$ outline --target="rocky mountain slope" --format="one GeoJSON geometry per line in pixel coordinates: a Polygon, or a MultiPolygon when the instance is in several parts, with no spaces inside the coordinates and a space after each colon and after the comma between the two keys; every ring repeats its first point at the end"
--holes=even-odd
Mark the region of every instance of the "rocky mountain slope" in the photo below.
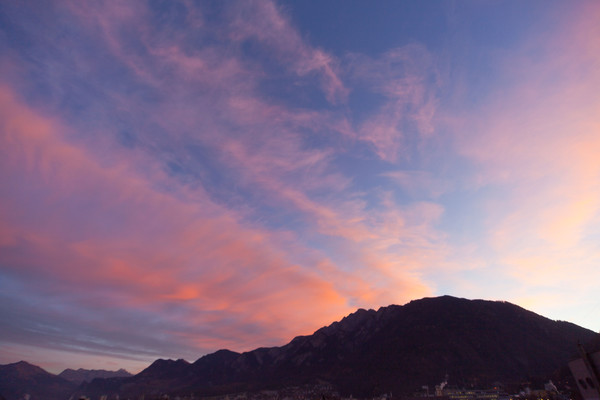
{"type": "Polygon", "coordinates": [[[30,400],[63,399],[68,399],[75,392],[77,385],[55,375],[49,373],[41,368],[23,361],[15,363],[0,366],[0,399],[3,395],[7,400],[19,399],[23,399],[26,394],[30,394],[30,400]]]}
{"type": "Polygon", "coordinates": [[[366,396],[389,392],[410,393],[424,385],[434,385],[449,375],[451,382],[458,385],[487,385],[496,381],[516,381],[538,377],[549,377],[564,367],[575,353],[577,340],[585,343],[593,339],[596,333],[567,322],[551,320],[509,303],[478,300],[469,300],[444,296],[413,301],[403,306],[392,305],[375,311],[361,309],[339,321],[318,330],[313,335],[297,337],[283,347],[261,348],[241,354],[224,350],[205,356],[190,364],[183,360],[158,360],[139,374],[131,378],[102,380],[98,379],[81,387],[82,393],[97,394],[119,393],[123,395],[196,392],[208,395],[325,382],[335,385],[342,393],[366,396]]]}

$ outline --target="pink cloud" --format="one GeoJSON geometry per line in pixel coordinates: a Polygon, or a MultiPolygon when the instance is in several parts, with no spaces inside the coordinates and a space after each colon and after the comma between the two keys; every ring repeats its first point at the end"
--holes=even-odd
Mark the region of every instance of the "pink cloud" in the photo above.
{"type": "MultiPolygon", "coordinates": [[[[28,184],[6,189],[2,209],[4,248],[11,248],[16,242],[25,243],[32,251],[26,255],[15,250],[4,253],[3,262],[18,269],[13,272],[19,276],[38,275],[48,283],[77,295],[110,289],[122,293],[118,298],[120,307],[153,309],[162,302],[193,302],[193,308],[204,310],[237,310],[251,319],[281,321],[280,327],[272,327],[271,332],[280,332],[279,341],[292,335],[300,322],[294,317],[290,320],[288,309],[298,307],[294,294],[301,297],[305,306],[314,302],[322,312],[318,318],[323,323],[348,310],[343,296],[329,283],[287,262],[285,254],[269,245],[271,233],[242,227],[231,212],[218,206],[199,192],[200,203],[191,204],[156,190],[146,176],[139,176],[125,165],[101,166],[88,151],[67,142],[58,134],[58,125],[34,113],[15,101],[5,88],[2,93],[3,157],[2,169],[5,185],[19,180],[28,184]],[[42,194],[36,198],[41,213],[30,219],[20,200],[33,197],[34,192],[42,194]],[[70,197],[74,208],[63,205],[70,197]]],[[[237,339],[258,345],[265,338],[261,335],[253,338],[237,339]]],[[[152,175],[152,182],[160,182],[164,177],[152,175]]],[[[150,166],[149,170],[156,175],[156,169],[150,166]]]]}
{"type": "Polygon", "coordinates": [[[434,131],[434,118],[437,105],[435,90],[440,81],[433,63],[432,57],[426,49],[418,45],[411,45],[394,49],[375,59],[357,55],[350,56],[352,75],[358,82],[385,96],[385,101],[358,129],[360,139],[372,144],[376,153],[381,159],[393,163],[408,156],[413,146],[420,148],[419,142],[429,139],[434,131]],[[419,137],[413,139],[408,132],[418,131],[419,137]]]}
{"type": "MultiPolygon", "coordinates": [[[[250,185],[258,185],[279,200],[274,200],[275,205],[282,201],[294,209],[303,212],[313,221],[322,233],[355,241],[378,238],[378,234],[371,232],[369,227],[363,223],[365,217],[360,200],[334,201],[329,206],[312,197],[310,192],[335,189],[341,194],[348,188],[348,179],[339,174],[327,172],[332,152],[302,149],[302,138],[294,129],[303,127],[318,128],[324,125],[339,131],[339,122],[331,119],[328,115],[300,110],[290,110],[262,102],[251,90],[226,98],[226,103],[216,102],[224,106],[229,119],[235,121],[247,131],[251,126],[252,134],[239,138],[225,139],[232,134],[216,126],[219,136],[209,140],[219,140],[218,145],[225,148],[231,163],[250,185]]],[[[313,50],[301,40],[299,34],[290,26],[289,22],[272,3],[264,2],[234,11],[233,35],[238,41],[251,36],[274,48],[303,74],[322,65],[329,65],[331,58],[320,50],[313,50]],[[262,29],[260,24],[268,24],[270,29],[262,29]]],[[[362,77],[382,91],[388,90],[383,83],[391,73],[398,77],[394,91],[387,93],[398,98],[403,102],[410,98],[417,102],[423,97],[422,90],[417,81],[412,81],[418,69],[409,53],[419,54],[419,60],[425,60],[428,55],[418,48],[410,48],[405,51],[398,50],[387,54],[383,60],[369,64],[367,76],[362,77]],[[406,71],[399,72],[390,67],[392,62],[404,62],[406,71]]],[[[183,106],[177,102],[177,109],[170,110],[176,117],[162,122],[167,128],[183,123],[190,131],[195,127],[204,125],[212,118],[206,113],[198,113],[197,107],[183,106]]],[[[179,56],[168,58],[176,65],[181,64],[184,75],[194,70],[186,67],[191,61],[187,56],[181,57],[178,49],[170,47],[165,54],[179,56]]],[[[206,64],[196,59],[191,65],[200,67],[206,64]]],[[[163,50],[150,50],[154,54],[163,54],[163,50]]]]}
{"type": "Polygon", "coordinates": [[[276,56],[287,62],[298,75],[302,76],[315,72],[321,77],[321,84],[328,100],[333,103],[344,101],[347,97],[349,92],[339,77],[338,66],[333,56],[328,54],[323,50],[310,47],[292,26],[289,20],[282,12],[274,2],[265,0],[238,4],[233,12],[232,30],[230,34],[235,40],[242,41],[250,38],[258,40],[267,45],[276,52],[276,56]]]}
{"type": "MultiPolygon", "coordinates": [[[[485,200],[487,246],[485,252],[514,283],[510,296],[524,300],[524,304],[533,304],[532,296],[542,299],[552,297],[549,293],[559,290],[563,293],[571,293],[568,301],[579,302],[595,296],[590,280],[597,281],[598,273],[593,266],[600,257],[595,241],[600,215],[600,163],[598,156],[600,149],[600,126],[597,116],[600,109],[600,99],[595,89],[600,83],[600,52],[589,51],[598,48],[596,19],[600,7],[589,5],[564,16],[552,35],[537,36],[523,43],[519,49],[509,54],[496,55],[498,80],[503,84],[480,106],[469,111],[456,131],[457,151],[476,165],[470,184],[472,188],[491,190],[497,195],[485,200]],[[542,286],[531,293],[526,291],[532,281],[542,286]]],[[[557,301],[566,302],[564,297],[556,296],[554,301],[539,306],[539,312],[551,312],[557,301]]]]}
{"type": "MultiPolygon", "coordinates": [[[[313,218],[324,234],[365,243],[358,251],[360,270],[348,274],[317,251],[307,249],[294,240],[290,243],[278,233],[243,225],[235,212],[213,203],[202,189],[175,191],[164,172],[142,153],[127,149],[105,161],[100,153],[93,153],[83,144],[76,145],[66,139],[68,129],[57,121],[39,115],[16,100],[8,88],[2,89],[2,171],[5,193],[0,213],[3,223],[3,262],[12,274],[27,280],[30,289],[64,302],[76,299],[77,307],[67,317],[58,310],[52,320],[75,319],[78,312],[105,315],[115,308],[132,313],[151,313],[166,326],[173,328],[177,336],[190,339],[178,349],[188,358],[199,356],[189,350],[201,343],[246,350],[262,345],[282,343],[300,333],[307,333],[351,311],[349,301],[376,306],[429,292],[416,275],[403,272],[403,266],[366,249],[374,243],[401,231],[367,224],[360,203],[348,202],[326,205],[311,199],[303,190],[311,190],[312,183],[286,184],[278,174],[267,174],[258,160],[247,160],[243,167],[258,174],[250,179],[313,218]],[[290,254],[310,254],[311,264],[298,265],[290,261],[290,254]],[[27,215],[31,198],[37,202],[35,215],[27,215]],[[164,313],[171,306],[181,307],[182,314],[164,313]],[[207,321],[206,312],[221,313],[219,317],[207,321]],[[208,323],[209,331],[197,331],[208,323]],[[172,192],[160,191],[166,185],[172,192]],[[346,211],[333,210],[337,205],[346,211]]],[[[93,326],[96,332],[104,332],[106,320],[102,317],[96,321],[79,320],[78,325],[93,326]]],[[[323,163],[323,157],[310,161],[291,147],[289,156],[305,160],[307,166],[323,163]]],[[[331,181],[341,189],[347,187],[333,176],[331,181]]],[[[278,171],[292,170],[291,165],[282,164],[278,171]]],[[[271,164],[266,153],[259,153],[266,164],[271,164]]],[[[123,329],[128,329],[129,322],[122,320],[123,329]]],[[[244,161],[244,156],[236,154],[238,162],[244,161]]]]}
{"type": "MultiPolygon", "coordinates": [[[[387,283],[373,290],[363,299],[368,305],[375,305],[401,301],[398,296],[416,296],[426,293],[430,293],[428,288],[419,280],[414,272],[426,265],[432,265],[435,260],[442,261],[445,250],[438,247],[444,239],[436,231],[435,226],[442,212],[440,205],[423,203],[410,207],[397,207],[391,198],[381,204],[382,212],[366,211],[364,203],[359,200],[332,198],[325,202],[313,199],[307,194],[312,186],[311,180],[295,179],[291,182],[278,174],[278,171],[288,171],[284,165],[276,170],[268,170],[269,166],[275,163],[272,158],[278,156],[263,152],[255,152],[252,157],[239,146],[229,149],[234,159],[242,165],[240,169],[251,180],[259,184],[287,207],[292,207],[306,215],[306,221],[312,223],[320,234],[351,243],[352,250],[336,247],[337,254],[349,254],[363,267],[353,273],[371,282],[383,282],[387,277],[387,283]],[[387,286],[403,288],[405,292],[399,291],[394,295],[383,294],[388,291],[387,286]],[[422,254],[428,247],[429,260],[422,254]]],[[[284,158],[295,165],[293,156],[284,158]]],[[[336,184],[340,189],[344,188],[344,184],[336,184]]],[[[362,297],[360,293],[355,292],[357,297],[362,297]]]]}
{"type": "MultiPolygon", "coordinates": [[[[385,104],[357,132],[345,117],[329,112],[290,108],[268,100],[257,89],[262,73],[233,53],[209,47],[190,52],[175,33],[153,35],[146,10],[140,6],[107,4],[107,8],[74,2],[68,6],[90,35],[133,75],[146,92],[95,88],[111,101],[96,111],[111,116],[125,114],[140,143],[127,149],[114,142],[115,126],[65,120],[57,104],[45,105],[46,115],[16,99],[12,89],[3,88],[0,98],[2,190],[0,241],[8,271],[36,291],[61,304],[76,304],[71,313],[55,310],[52,320],[69,320],[71,329],[80,326],[108,335],[107,323],[148,334],[149,338],[130,334],[122,346],[144,344],[147,357],[158,355],[146,349],[155,347],[161,356],[194,358],[201,352],[223,347],[239,350],[284,342],[295,335],[307,333],[359,307],[376,307],[394,302],[400,303],[433,292],[420,271],[437,264],[444,265],[448,250],[437,227],[444,210],[439,204],[424,202],[401,206],[390,192],[378,195],[376,210],[369,209],[365,193],[354,189],[352,180],[336,167],[335,160],[357,138],[373,145],[383,160],[394,162],[407,142],[398,127],[404,123],[416,124],[424,137],[431,133],[435,103],[417,69],[428,66],[424,49],[400,49],[373,60],[361,60],[355,77],[386,96],[385,104]],[[258,204],[232,205],[201,179],[188,181],[165,170],[168,161],[175,161],[196,173],[204,155],[189,154],[188,147],[203,146],[221,173],[234,175],[233,185],[258,197],[258,204]],[[270,228],[255,207],[270,207],[296,222],[299,228],[270,228]],[[136,46],[123,40],[123,31],[135,32],[136,46]],[[327,143],[319,148],[310,145],[310,134],[327,143]],[[161,95],[153,103],[143,97],[154,89],[161,95]],[[413,51],[421,58],[411,65],[413,51]],[[394,62],[404,66],[399,73],[393,66],[394,62]],[[96,319],[86,319],[79,314],[94,315],[96,319]]],[[[339,75],[339,60],[306,43],[274,3],[261,2],[231,10],[234,41],[257,40],[274,52],[276,58],[301,78],[315,73],[330,102],[342,101],[348,93],[339,75]]],[[[72,56],[79,66],[86,63],[85,57],[72,56]]],[[[195,29],[206,28],[201,20],[195,29]]]]}

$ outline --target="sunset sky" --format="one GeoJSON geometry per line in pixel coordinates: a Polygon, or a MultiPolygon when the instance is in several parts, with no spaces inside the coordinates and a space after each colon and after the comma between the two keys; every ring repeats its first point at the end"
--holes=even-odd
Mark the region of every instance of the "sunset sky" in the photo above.
{"type": "Polygon", "coordinates": [[[68,367],[141,370],[157,358],[184,358],[191,361],[222,348],[238,351],[285,344],[295,336],[308,334],[360,308],[375,308],[436,295],[509,301],[552,319],[566,320],[600,332],[600,2],[596,1],[206,1],[17,1],[0,1],[0,364],[25,360],[56,373],[68,367]]]}

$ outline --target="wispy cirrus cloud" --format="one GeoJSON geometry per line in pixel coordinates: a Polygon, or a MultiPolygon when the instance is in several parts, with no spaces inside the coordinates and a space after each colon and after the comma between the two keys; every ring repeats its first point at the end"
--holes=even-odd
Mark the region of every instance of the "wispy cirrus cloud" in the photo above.
{"type": "Polygon", "coordinates": [[[321,49],[312,47],[301,37],[299,32],[292,26],[290,20],[274,2],[262,1],[248,3],[242,2],[228,10],[232,15],[230,37],[239,42],[254,39],[266,46],[272,54],[294,71],[297,75],[302,76],[312,73],[318,74],[321,86],[328,100],[334,103],[346,100],[348,92],[339,75],[338,63],[332,55],[321,49]]]}
{"type": "Polygon", "coordinates": [[[204,4],[181,1],[169,3],[47,3],[28,11],[3,3],[0,42],[2,82],[0,93],[0,267],[3,324],[0,339],[12,355],[36,345],[45,354],[71,354],[76,361],[90,354],[119,359],[135,368],[158,357],[194,358],[222,347],[238,350],[282,344],[297,334],[306,334],[360,307],[376,307],[437,293],[512,300],[540,311],[552,292],[589,297],[596,274],[598,225],[597,96],[592,89],[598,80],[595,7],[576,10],[552,35],[528,36],[520,45],[470,56],[439,51],[415,40],[401,41],[379,55],[325,48],[301,31],[291,8],[268,1],[204,4]],[[460,94],[448,77],[476,72],[482,64],[490,69],[462,83],[460,94]]]}
{"type": "Polygon", "coordinates": [[[384,99],[379,107],[361,125],[358,129],[359,138],[372,144],[378,156],[386,161],[394,163],[412,153],[412,146],[418,146],[419,142],[433,133],[433,119],[435,114],[437,98],[436,93],[440,78],[432,54],[421,45],[413,44],[391,50],[375,59],[361,55],[350,55],[351,74],[359,85],[366,85],[371,91],[381,94],[384,99]]]}
{"type": "Polygon", "coordinates": [[[348,97],[335,57],[306,43],[277,6],[267,1],[236,8],[222,5],[219,24],[203,19],[203,11],[183,2],[169,16],[185,26],[155,20],[165,15],[143,4],[106,4],[99,6],[74,2],[47,6],[47,12],[69,21],[70,35],[48,35],[57,29],[39,14],[43,27],[26,29],[42,68],[31,64],[24,55],[14,54],[14,63],[23,67],[9,72],[13,84],[4,84],[2,95],[2,274],[32,295],[28,301],[10,290],[7,300],[28,318],[13,318],[3,340],[17,347],[34,344],[55,351],[112,355],[123,359],[148,360],[161,356],[193,358],[221,347],[243,350],[283,342],[338,318],[359,306],[374,307],[431,293],[418,271],[428,257],[443,258],[435,246],[444,240],[434,229],[443,208],[427,203],[399,207],[391,193],[370,199],[337,164],[354,142],[352,126],[343,111],[310,109],[275,101],[262,90],[271,77],[260,70],[265,56],[247,55],[244,42],[255,41],[269,53],[268,62],[284,67],[279,79],[319,88],[328,102],[338,104],[348,97]],[[371,212],[372,201],[378,204],[380,212],[371,212]],[[87,40],[74,43],[72,34],[87,40]]]}
{"type": "MultiPolygon", "coordinates": [[[[51,296],[57,303],[77,301],[77,319],[99,311],[108,319],[97,323],[116,324],[113,308],[131,312],[153,313],[153,320],[162,321],[161,336],[169,331],[204,330],[205,313],[224,313],[211,322],[212,333],[204,332],[207,338],[220,338],[222,345],[257,346],[266,340],[281,340],[302,329],[295,318],[272,329],[267,326],[289,314],[288,310],[309,304],[309,299],[338,308],[337,313],[348,306],[333,284],[291,262],[279,247],[286,244],[267,231],[243,227],[234,213],[216,204],[197,188],[193,200],[161,191],[159,183],[169,177],[143,155],[136,161],[146,166],[146,175],[140,175],[125,163],[106,167],[92,154],[67,142],[58,132],[63,128],[20,105],[5,88],[2,93],[3,149],[2,173],[4,183],[2,214],[3,225],[2,236],[4,273],[15,279],[28,282],[30,294],[51,296]],[[234,318],[233,326],[219,324],[234,318]],[[179,311],[175,314],[168,312],[173,308],[179,311]]],[[[132,327],[123,318],[121,331],[138,332],[140,321],[136,319],[132,327]]],[[[196,348],[194,343],[180,343],[179,353],[196,348]]],[[[99,338],[108,330],[97,325],[99,338]]],[[[319,318],[317,310],[311,307],[312,318],[319,318]]],[[[59,321],[66,316],[55,311],[59,321]]],[[[151,352],[156,355],[162,350],[158,347],[151,352]]]]}

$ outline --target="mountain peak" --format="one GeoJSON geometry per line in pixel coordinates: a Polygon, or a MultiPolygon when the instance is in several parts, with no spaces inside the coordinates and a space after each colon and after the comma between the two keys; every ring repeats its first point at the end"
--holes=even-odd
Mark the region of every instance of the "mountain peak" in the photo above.
{"type": "Polygon", "coordinates": [[[52,375],[40,367],[29,363],[25,361],[20,361],[15,363],[6,365],[3,367],[11,368],[17,374],[22,377],[26,377],[38,375],[52,375]]]}
{"type": "Polygon", "coordinates": [[[16,363],[0,366],[0,391],[7,399],[16,398],[21,398],[24,393],[29,393],[33,399],[53,399],[68,398],[70,394],[76,387],[71,383],[62,378],[52,374],[39,367],[24,361],[21,361],[16,363]]]}
{"type": "Polygon", "coordinates": [[[140,377],[150,378],[162,376],[174,376],[185,373],[190,363],[183,359],[171,360],[173,359],[157,359],[148,367],[135,376],[142,376],[140,377]]]}
{"type": "Polygon", "coordinates": [[[80,368],[76,370],[68,368],[61,372],[58,376],[59,376],[71,382],[78,384],[85,382],[90,382],[94,379],[99,378],[114,378],[119,377],[123,378],[132,376],[130,373],[123,369],[119,369],[118,371],[110,371],[102,369],[97,369],[91,370],[80,368]]]}

